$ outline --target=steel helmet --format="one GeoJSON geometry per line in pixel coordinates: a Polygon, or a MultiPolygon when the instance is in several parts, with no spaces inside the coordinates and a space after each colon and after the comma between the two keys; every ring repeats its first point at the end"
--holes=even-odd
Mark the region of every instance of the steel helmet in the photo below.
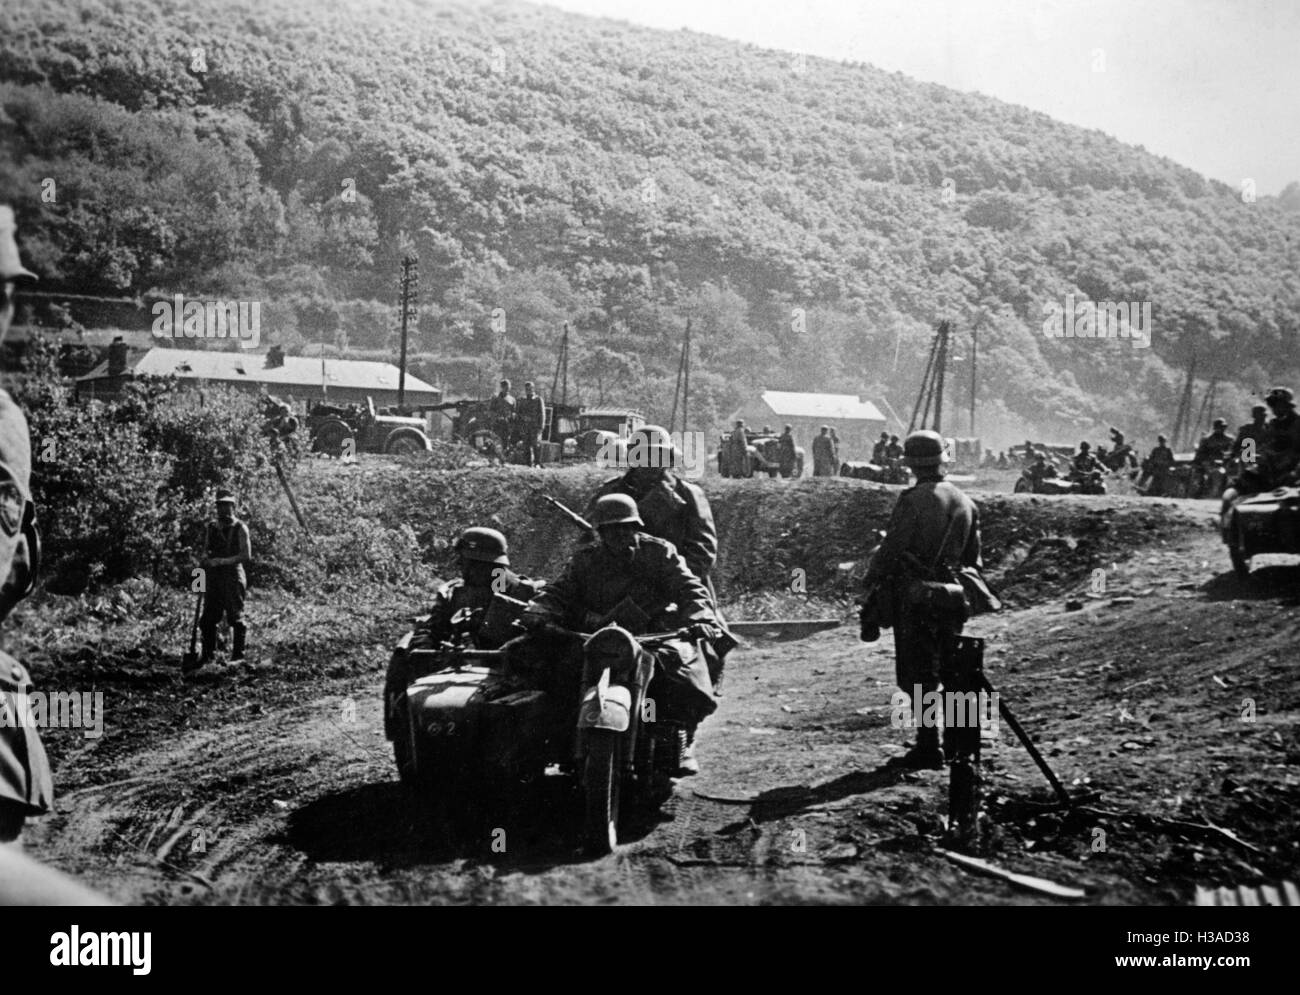
{"type": "Polygon", "coordinates": [[[461,556],[468,560],[506,565],[509,561],[508,554],[508,544],[506,538],[499,530],[483,527],[472,527],[463,531],[456,541],[454,548],[461,556]]]}
{"type": "Polygon", "coordinates": [[[1079,448],[1081,452],[1088,452],[1091,448],[1090,443],[1085,440],[1080,442],[1079,448]]]}
{"type": "Polygon", "coordinates": [[[1213,420],[1212,426],[1214,429],[1227,428],[1227,423],[1225,419],[1221,418],[1217,418],[1213,420]]]}
{"type": "Polygon", "coordinates": [[[671,467],[675,448],[669,432],[660,425],[643,425],[630,434],[627,441],[627,451],[629,455],[629,466],[671,467]],[[658,457],[651,457],[650,453],[657,453],[658,457]],[[634,451],[638,454],[632,457],[634,451]]]}
{"type": "Polygon", "coordinates": [[[929,430],[920,430],[909,435],[903,445],[904,452],[903,459],[908,466],[915,467],[937,466],[946,462],[943,441],[939,433],[929,430]]]}
{"type": "Polygon", "coordinates": [[[1252,416],[1259,415],[1268,415],[1268,410],[1266,406],[1261,404],[1257,404],[1251,407],[1252,416]]]}
{"type": "Polygon", "coordinates": [[[635,502],[630,496],[622,494],[610,494],[599,498],[595,504],[591,524],[598,529],[608,525],[628,523],[644,526],[635,502]]]}
{"type": "Polygon", "coordinates": [[[1275,387],[1270,390],[1265,398],[1266,403],[1271,404],[1277,403],[1289,406],[1293,405],[1294,399],[1294,395],[1290,389],[1283,387],[1275,387]]]}

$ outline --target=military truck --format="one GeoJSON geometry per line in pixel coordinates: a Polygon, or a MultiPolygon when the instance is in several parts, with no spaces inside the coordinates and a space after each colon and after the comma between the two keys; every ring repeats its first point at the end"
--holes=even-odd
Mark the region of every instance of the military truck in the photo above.
{"type": "MultiPolygon", "coordinates": [[[[602,453],[619,449],[620,440],[645,423],[643,413],[629,408],[589,408],[573,405],[547,405],[547,423],[543,429],[538,461],[544,464],[595,459],[602,453]]],[[[503,439],[497,430],[487,400],[463,399],[424,407],[420,410],[436,411],[451,419],[451,439],[470,445],[486,457],[504,462],[523,462],[522,446],[517,438],[503,439]]]]}
{"type": "MultiPolygon", "coordinates": [[[[780,460],[780,436],[772,431],[756,432],[745,428],[746,444],[746,458],[743,464],[734,458],[730,443],[732,433],[726,433],[720,437],[717,458],[719,472],[724,477],[751,477],[759,473],[766,473],[772,479],[781,473],[780,460]]],[[[798,478],[803,476],[806,452],[803,447],[795,446],[796,461],[791,476],[798,478]]]]}
{"type": "Polygon", "coordinates": [[[335,457],[355,454],[361,452],[406,455],[430,451],[432,447],[422,418],[394,413],[391,409],[377,412],[372,398],[367,397],[365,404],[332,405],[325,402],[318,402],[309,408],[307,420],[312,451],[335,457]]]}

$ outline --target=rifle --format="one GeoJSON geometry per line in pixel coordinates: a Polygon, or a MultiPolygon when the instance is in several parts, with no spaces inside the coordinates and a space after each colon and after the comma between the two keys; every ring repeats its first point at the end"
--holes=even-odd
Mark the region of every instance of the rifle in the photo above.
{"type": "Polygon", "coordinates": [[[583,529],[594,533],[596,530],[587,520],[558,500],[540,491],[537,491],[538,495],[560,511],[574,524],[583,529]]]}

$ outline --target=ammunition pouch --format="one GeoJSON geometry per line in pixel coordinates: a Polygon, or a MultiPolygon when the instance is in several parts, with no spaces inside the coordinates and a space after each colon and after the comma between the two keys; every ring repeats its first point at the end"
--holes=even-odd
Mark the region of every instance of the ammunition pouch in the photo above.
{"type": "Polygon", "coordinates": [[[918,609],[943,624],[962,626],[969,616],[969,608],[962,584],[917,580],[908,581],[904,594],[906,605],[914,609],[918,609]]]}
{"type": "Polygon", "coordinates": [[[955,579],[963,590],[971,615],[1000,610],[1002,606],[1000,599],[992,592],[979,570],[973,566],[965,566],[956,572],[955,579]]]}

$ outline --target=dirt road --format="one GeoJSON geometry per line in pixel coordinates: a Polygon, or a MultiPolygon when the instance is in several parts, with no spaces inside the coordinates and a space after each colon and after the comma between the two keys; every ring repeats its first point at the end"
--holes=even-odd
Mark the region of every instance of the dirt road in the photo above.
{"type": "MultiPolygon", "coordinates": [[[[182,683],[171,659],[148,654],[110,666],[87,650],[67,664],[117,695],[119,722],[101,741],[50,731],[60,790],[57,812],[28,833],[27,849],[124,902],[217,903],[1012,903],[1057,901],[960,870],[936,853],[944,828],[946,772],[904,772],[892,764],[909,733],[891,725],[892,643],[862,644],[842,599],[806,604],[808,613],[840,612],[846,625],[796,642],[760,641],[733,654],[723,706],[701,729],[702,776],[683,781],[657,821],[636,827],[617,855],[593,862],[572,851],[577,812],[565,778],[548,776],[539,798],[463,839],[427,819],[400,791],[378,712],[385,649],[417,603],[358,606],[350,628],[319,618],[314,630],[292,620],[292,604],[262,600],[262,610],[280,619],[259,665],[182,683]]],[[[1066,818],[1045,808],[1049,788],[1004,723],[985,729],[986,857],[1004,867],[1085,889],[1093,903],[1187,903],[1197,885],[1295,878],[1300,869],[1300,749],[1295,654],[1300,566],[1263,563],[1249,585],[1233,579],[1204,504],[1168,505],[1157,522],[1137,499],[1061,499],[1012,507],[1059,525],[1020,541],[1023,521],[989,525],[999,545],[997,571],[1013,607],[967,627],[988,639],[987,671],[1070,789],[1101,791],[1095,811],[1066,818]],[[1140,548],[1111,540],[1147,535],[1140,548]]],[[[752,593],[732,603],[733,617],[754,609],[752,593]]],[[[738,513],[723,497],[720,520],[738,513]]]]}

